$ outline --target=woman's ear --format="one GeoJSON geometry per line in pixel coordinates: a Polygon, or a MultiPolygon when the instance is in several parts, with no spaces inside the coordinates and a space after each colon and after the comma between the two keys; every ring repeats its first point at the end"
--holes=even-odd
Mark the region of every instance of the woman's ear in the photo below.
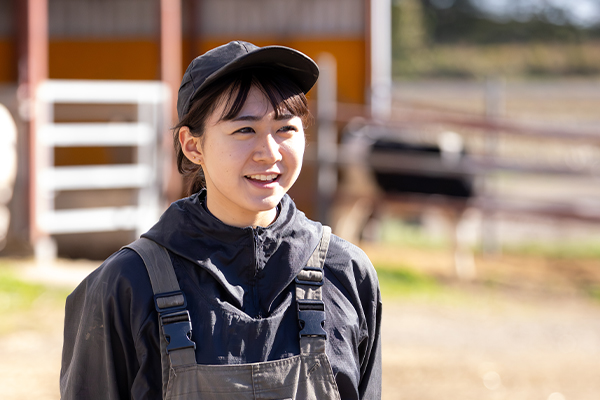
{"type": "Polygon", "coordinates": [[[183,153],[192,163],[200,165],[202,164],[201,138],[192,135],[188,126],[182,126],[179,131],[179,140],[181,147],[183,153]]]}

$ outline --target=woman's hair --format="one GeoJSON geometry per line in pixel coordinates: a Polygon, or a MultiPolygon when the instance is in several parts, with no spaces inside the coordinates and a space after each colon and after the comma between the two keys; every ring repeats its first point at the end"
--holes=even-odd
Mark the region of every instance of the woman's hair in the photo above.
{"type": "Polygon", "coordinates": [[[225,77],[213,83],[205,89],[193,100],[189,111],[173,129],[173,140],[179,172],[184,176],[185,195],[187,196],[200,190],[204,185],[204,176],[201,166],[193,163],[184,155],[179,140],[179,132],[182,127],[187,126],[194,137],[202,138],[206,127],[206,123],[221,102],[226,103],[219,121],[234,119],[242,109],[252,87],[258,88],[265,96],[272,106],[277,118],[281,112],[288,112],[295,116],[300,117],[305,128],[312,122],[312,117],[308,108],[308,102],[302,90],[291,80],[284,75],[271,68],[256,68],[250,70],[240,71],[225,77]]]}

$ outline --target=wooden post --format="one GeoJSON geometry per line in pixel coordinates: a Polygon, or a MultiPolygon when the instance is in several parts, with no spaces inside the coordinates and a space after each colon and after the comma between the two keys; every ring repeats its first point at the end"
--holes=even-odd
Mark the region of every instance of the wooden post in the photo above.
{"type": "Polygon", "coordinates": [[[28,174],[29,178],[28,197],[29,221],[29,238],[37,253],[49,239],[41,234],[37,226],[36,195],[36,139],[37,119],[36,93],[40,83],[48,78],[48,7],[47,0],[24,0],[16,2],[19,34],[18,58],[19,62],[18,77],[19,88],[20,114],[25,123],[27,131],[28,157],[28,174]]]}
{"type": "MultiPolygon", "coordinates": [[[[504,113],[504,82],[498,78],[487,78],[485,85],[485,109],[486,119],[493,122],[504,113]]],[[[497,225],[495,221],[495,215],[494,211],[489,210],[484,212],[483,216],[482,237],[482,248],[485,254],[498,254],[500,251],[500,245],[497,235],[497,225]]],[[[497,156],[499,141],[498,130],[487,130],[485,136],[485,155],[490,160],[494,160],[497,156]]],[[[495,175],[493,170],[484,175],[484,181],[483,190],[485,199],[493,199],[496,194],[495,175]]]]}
{"type": "Polygon", "coordinates": [[[391,0],[370,0],[370,12],[369,16],[370,36],[369,35],[370,42],[369,46],[370,50],[370,94],[371,114],[373,119],[380,120],[388,120],[391,114],[392,92],[391,51],[391,0]]]}
{"type": "MultiPolygon", "coordinates": [[[[174,125],[177,120],[176,104],[178,91],[182,76],[182,25],[181,0],[160,0],[160,20],[161,22],[160,33],[161,80],[167,84],[171,94],[169,107],[171,112],[167,115],[172,115],[171,120],[165,121],[169,128],[174,125]]],[[[178,172],[173,160],[171,156],[173,152],[172,149],[171,131],[167,130],[163,142],[164,152],[167,159],[165,161],[166,173],[164,174],[165,182],[164,190],[168,204],[180,198],[182,193],[182,179],[178,172]]]]}
{"type": "Polygon", "coordinates": [[[336,124],[337,104],[337,85],[336,60],[334,56],[328,53],[322,53],[317,60],[320,71],[319,82],[317,88],[317,112],[318,122],[317,145],[317,159],[318,165],[317,188],[318,192],[317,207],[319,220],[324,223],[329,223],[329,211],[332,199],[337,187],[337,128],[336,124]]]}
{"type": "Polygon", "coordinates": [[[161,67],[161,80],[169,85],[172,93],[172,100],[171,105],[173,110],[176,111],[176,103],[177,93],[182,77],[182,69],[181,65],[182,55],[182,28],[181,5],[181,0],[161,0],[160,5],[161,35],[160,45],[161,67]]]}

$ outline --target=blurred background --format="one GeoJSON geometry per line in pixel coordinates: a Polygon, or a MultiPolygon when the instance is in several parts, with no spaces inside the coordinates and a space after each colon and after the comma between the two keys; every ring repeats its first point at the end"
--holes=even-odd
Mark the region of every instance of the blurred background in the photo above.
{"type": "Polygon", "coordinates": [[[64,299],[74,286],[106,257],[150,228],[170,202],[183,196],[183,184],[172,159],[170,127],[175,124],[175,94],[185,68],[195,56],[232,40],[246,40],[261,46],[273,44],[293,47],[313,58],[320,66],[321,78],[308,97],[316,121],[309,129],[303,172],[289,194],[308,216],[331,225],[335,233],[365,249],[379,273],[384,301],[384,399],[596,399],[600,389],[600,186],[600,0],[0,0],[0,339],[0,374],[7,398],[57,399],[64,299]]]}

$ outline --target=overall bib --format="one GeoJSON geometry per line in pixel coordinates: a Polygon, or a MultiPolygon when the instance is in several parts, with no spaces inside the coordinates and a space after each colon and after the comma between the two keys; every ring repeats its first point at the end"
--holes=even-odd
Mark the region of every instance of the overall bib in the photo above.
{"type": "Polygon", "coordinates": [[[194,342],[190,340],[192,327],[185,297],[178,284],[167,250],[153,241],[143,238],[139,239],[127,246],[138,253],[146,265],[154,292],[155,305],[159,316],[163,386],[163,399],[189,400],[193,399],[214,400],[284,400],[293,399],[304,400],[341,399],[325,349],[327,338],[322,326],[325,320],[325,312],[321,292],[324,279],[323,266],[329,243],[331,229],[325,226],[320,243],[311,256],[307,265],[295,278],[295,290],[298,319],[301,330],[299,334],[300,354],[285,359],[247,364],[223,365],[201,365],[196,363],[194,342]]]}

